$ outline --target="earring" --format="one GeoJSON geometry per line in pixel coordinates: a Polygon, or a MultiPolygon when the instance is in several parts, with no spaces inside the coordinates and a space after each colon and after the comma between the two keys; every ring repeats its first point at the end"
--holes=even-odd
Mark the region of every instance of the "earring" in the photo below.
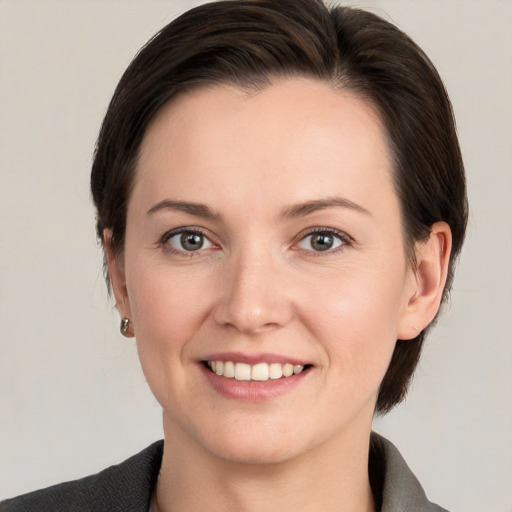
{"type": "Polygon", "coordinates": [[[126,337],[131,337],[131,333],[129,332],[130,326],[131,321],[126,317],[121,318],[120,330],[121,334],[126,337]]]}

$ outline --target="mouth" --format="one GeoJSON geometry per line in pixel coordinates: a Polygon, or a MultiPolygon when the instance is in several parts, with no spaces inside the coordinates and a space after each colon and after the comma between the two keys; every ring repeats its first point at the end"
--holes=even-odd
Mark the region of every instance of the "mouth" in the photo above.
{"type": "Polygon", "coordinates": [[[307,364],[303,365],[301,364],[270,362],[272,363],[262,362],[253,365],[241,362],[212,360],[203,361],[203,365],[211,372],[218,376],[239,381],[251,382],[249,381],[262,382],[273,380],[283,380],[300,374],[310,369],[313,365],[307,364]]]}

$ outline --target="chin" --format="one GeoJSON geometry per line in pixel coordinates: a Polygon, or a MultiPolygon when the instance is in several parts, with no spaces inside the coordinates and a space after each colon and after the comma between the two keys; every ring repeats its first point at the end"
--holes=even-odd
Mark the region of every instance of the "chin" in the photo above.
{"type": "Polygon", "coordinates": [[[261,425],[256,428],[244,427],[234,428],[225,428],[206,436],[199,440],[203,448],[217,458],[229,462],[247,465],[263,465],[283,463],[296,457],[304,451],[301,447],[302,443],[297,442],[302,437],[282,426],[268,425],[266,429],[261,425]]]}
{"type": "Polygon", "coordinates": [[[210,451],[214,456],[227,462],[248,465],[272,465],[284,463],[296,457],[299,454],[289,446],[275,446],[271,443],[251,442],[247,442],[234,445],[230,442],[228,446],[218,447],[213,447],[210,451]]]}

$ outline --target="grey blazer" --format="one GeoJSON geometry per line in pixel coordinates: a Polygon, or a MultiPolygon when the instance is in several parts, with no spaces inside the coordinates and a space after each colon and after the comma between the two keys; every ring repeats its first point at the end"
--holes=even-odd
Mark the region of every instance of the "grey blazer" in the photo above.
{"type": "MultiPolygon", "coordinates": [[[[163,441],[158,441],[141,452],[118,465],[110,467],[95,475],[32,492],[0,503],[0,512],[148,512],[152,495],[158,476],[161,464],[163,449],[163,441]]],[[[446,510],[428,501],[421,486],[394,445],[374,432],[371,438],[369,468],[370,479],[372,487],[380,512],[447,512],[446,510]]]]}

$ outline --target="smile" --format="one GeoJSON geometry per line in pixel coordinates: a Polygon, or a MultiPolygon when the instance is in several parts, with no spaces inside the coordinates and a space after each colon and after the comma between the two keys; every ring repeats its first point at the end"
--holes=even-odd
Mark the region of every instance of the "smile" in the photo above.
{"type": "Polygon", "coordinates": [[[209,369],[218,376],[222,376],[229,379],[234,379],[238,381],[265,381],[286,378],[302,373],[304,369],[306,369],[311,365],[295,365],[291,363],[267,363],[263,362],[252,365],[240,362],[226,361],[207,361],[206,364],[209,369]]]}

